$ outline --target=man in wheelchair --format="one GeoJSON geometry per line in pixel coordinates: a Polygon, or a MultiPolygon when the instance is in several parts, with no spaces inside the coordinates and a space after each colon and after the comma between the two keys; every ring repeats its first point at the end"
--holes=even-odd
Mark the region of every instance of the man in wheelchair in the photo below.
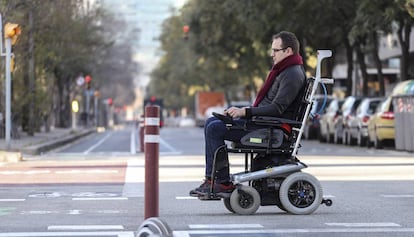
{"type": "MultiPolygon", "coordinates": [[[[232,192],[235,187],[230,179],[227,150],[222,148],[225,146],[225,140],[232,141],[237,143],[241,142],[242,137],[253,131],[260,133],[262,126],[251,122],[251,118],[264,117],[273,117],[291,120],[295,120],[301,103],[303,89],[305,85],[306,77],[301,56],[299,54],[299,42],[294,34],[290,32],[283,31],[273,36],[271,48],[271,56],[274,63],[263,86],[258,93],[255,101],[251,107],[246,107],[242,108],[232,107],[224,111],[224,115],[229,117],[220,119],[216,117],[211,117],[206,121],[204,130],[205,134],[205,160],[206,164],[205,173],[205,180],[200,186],[190,191],[190,196],[197,196],[204,195],[211,190],[218,194],[227,194],[232,192]],[[215,178],[214,182],[212,182],[214,158],[216,157],[216,162],[223,164],[216,165],[217,169],[214,174],[215,178]],[[230,130],[228,125],[232,125],[230,130]]],[[[279,146],[283,146],[283,138],[289,137],[292,131],[292,125],[287,123],[280,123],[275,131],[274,136],[279,136],[279,146]]],[[[259,159],[264,159],[264,166],[266,166],[266,162],[272,163],[272,157],[256,157],[259,159]]]]}

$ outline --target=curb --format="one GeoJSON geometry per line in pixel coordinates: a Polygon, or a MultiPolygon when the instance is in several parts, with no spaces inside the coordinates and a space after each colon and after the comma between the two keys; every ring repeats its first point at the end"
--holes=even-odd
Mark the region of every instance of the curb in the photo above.
{"type": "Polygon", "coordinates": [[[30,146],[22,148],[21,151],[22,153],[32,155],[39,155],[45,152],[67,144],[81,138],[90,134],[96,131],[97,130],[91,129],[92,130],[87,130],[76,134],[72,134],[64,137],[62,138],[55,139],[51,141],[48,141],[44,143],[30,146]]]}

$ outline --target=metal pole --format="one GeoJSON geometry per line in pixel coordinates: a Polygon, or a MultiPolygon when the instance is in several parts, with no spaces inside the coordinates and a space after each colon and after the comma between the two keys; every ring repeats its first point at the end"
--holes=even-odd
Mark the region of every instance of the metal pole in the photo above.
{"type": "Polygon", "coordinates": [[[144,213],[145,219],[151,217],[159,217],[159,142],[160,138],[159,134],[160,114],[160,110],[159,106],[147,106],[145,109],[145,134],[144,138],[145,146],[145,215],[144,213]]]}
{"type": "Polygon", "coordinates": [[[94,95],[94,113],[95,123],[95,127],[99,126],[98,125],[98,99],[96,95],[94,95]]]}
{"type": "Polygon", "coordinates": [[[89,90],[85,90],[86,96],[86,127],[89,127],[89,118],[90,102],[90,95],[89,90]]]}
{"type": "Polygon", "coordinates": [[[5,102],[6,106],[5,113],[5,134],[6,146],[6,150],[10,150],[11,125],[11,70],[10,66],[11,58],[11,41],[10,37],[5,39],[6,57],[6,63],[5,67],[6,79],[6,83],[5,87],[6,89],[5,97],[6,95],[5,102]]]}

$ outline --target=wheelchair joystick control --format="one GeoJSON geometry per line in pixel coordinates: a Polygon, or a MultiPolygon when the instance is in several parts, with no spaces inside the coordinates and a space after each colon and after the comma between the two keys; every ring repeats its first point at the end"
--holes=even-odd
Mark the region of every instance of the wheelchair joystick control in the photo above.
{"type": "Polygon", "coordinates": [[[223,121],[224,123],[229,124],[233,124],[233,118],[231,116],[222,114],[215,112],[211,113],[213,114],[213,116],[223,121]]]}

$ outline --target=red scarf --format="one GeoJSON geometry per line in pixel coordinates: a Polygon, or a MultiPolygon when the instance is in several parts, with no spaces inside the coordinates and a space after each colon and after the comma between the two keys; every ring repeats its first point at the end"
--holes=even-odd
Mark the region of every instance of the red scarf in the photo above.
{"type": "Polygon", "coordinates": [[[255,101],[252,107],[256,107],[263,99],[273,84],[273,83],[276,78],[282,71],[291,66],[296,65],[303,65],[302,57],[298,54],[294,54],[287,57],[280,62],[274,65],[268,75],[266,80],[264,84],[258,93],[255,101]]]}

